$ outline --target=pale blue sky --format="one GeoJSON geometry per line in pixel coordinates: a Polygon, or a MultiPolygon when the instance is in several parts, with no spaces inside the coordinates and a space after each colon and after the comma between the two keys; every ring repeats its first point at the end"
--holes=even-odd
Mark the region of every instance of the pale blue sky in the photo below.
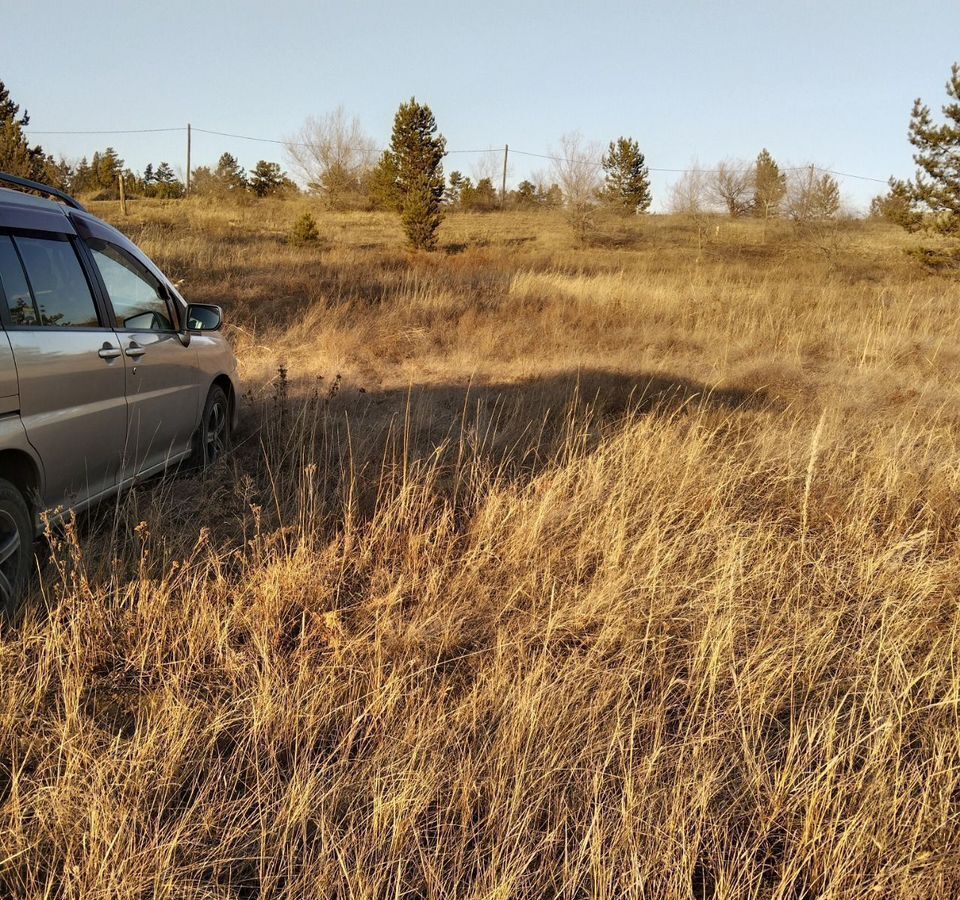
{"type": "MultiPolygon", "coordinates": [[[[473,3],[306,2],[302,0],[136,3],[0,0],[0,77],[30,113],[35,131],[159,128],[185,125],[271,138],[291,136],[308,114],[322,114],[342,103],[378,139],[386,141],[397,104],[412,95],[430,104],[451,149],[503,146],[546,154],[568,130],[605,142],[623,133],[637,137],[651,167],[674,168],[732,157],[752,158],[765,145],[785,165],[814,161],[836,170],[884,178],[913,171],[906,131],[912,99],[918,95],[939,108],[951,62],[960,58],[960,2],[956,0],[808,0],[561,3],[520,0],[473,3]]],[[[163,158],[183,168],[184,135],[38,135],[46,149],[75,158],[111,143],[134,169],[163,158]]],[[[248,167],[261,158],[283,161],[283,148],[194,133],[194,164],[210,163],[228,149],[248,167]]],[[[845,195],[862,205],[883,185],[844,180],[845,195]]],[[[546,160],[514,156],[511,167],[512,182],[548,165],[546,160]]],[[[449,157],[445,168],[472,172],[471,156],[449,157]]],[[[656,199],[664,200],[672,175],[654,177],[656,199]]]]}

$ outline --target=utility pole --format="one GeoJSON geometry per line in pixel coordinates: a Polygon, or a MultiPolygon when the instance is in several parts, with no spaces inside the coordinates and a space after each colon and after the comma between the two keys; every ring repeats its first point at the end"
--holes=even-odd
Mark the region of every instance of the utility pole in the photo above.
{"type": "Polygon", "coordinates": [[[185,195],[189,195],[191,183],[191,124],[187,123],[187,137],[186,160],[186,172],[185,195]]]}
{"type": "Polygon", "coordinates": [[[121,212],[123,216],[127,216],[127,207],[126,203],[124,178],[122,173],[118,175],[119,199],[121,212]]]}
{"type": "Polygon", "coordinates": [[[502,179],[501,202],[501,209],[505,208],[506,202],[506,184],[508,160],[508,154],[509,148],[507,144],[505,144],[504,151],[504,157],[502,179]]]}

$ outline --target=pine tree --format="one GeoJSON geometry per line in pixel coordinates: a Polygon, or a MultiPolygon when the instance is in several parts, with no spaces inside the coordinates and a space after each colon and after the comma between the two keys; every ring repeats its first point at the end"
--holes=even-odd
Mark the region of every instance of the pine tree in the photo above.
{"type": "Polygon", "coordinates": [[[835,178],[828,173],[822,173],[814,182],[811,199],[811,206],[812,218],[819,220],[831,219],[836,218],[840,211],[840,192],[839,185],[835,178]]]}
{"type": "Polygon", "coordinates": [[[198,166],[192,170],[191,179],[191,196],[215,196],[221,191],[221,185],[209,166],[198,166]]]}
{"type": "Polygon", "coordinates": [[[610,206],[622,212],[633,214],[648,211],[652,201],[649,173],[644,156],[640,151],[638,142],[630,138],[621,136],[618,140],[610,142],[607,154],[602,157],[602,164],[605,174],[605,183],[600,195],[601,199],[610,206]]]}
{"type": "Polygon", "coordinates": [[[839,184],[833,176],[814,165],[792,172],[787,187],[786,212],[796,224],[801,225],[836,218],[840,211],[840,193],[839,184]]]}
{"type": "Polygon", "coordinates": [[[484,177],[479,180],[474,187],[469,178],[463,181],[461,191],[461,208],[467,211],[484,212],[489,212],[497,208],[498,204],[497,192],[490,177],[484,177]]]}
{"type": "Polygon", "coordinates": [[[318,244],[320,236],[315,219],[309,212],[304,212],[294,223],[291,229],[289,239],[292,244],[296,246],[305,246],[318,244]]]}
{"type": "Polygon", "coordinates": [[[73,167],[62,157],[58,160],[54,160],[51,156],[47,156],[44,169],[43,183],[64,190],[69,190],[73,178],[74,172],[73,167]]]}
{"type": "Polygon", "coordinates": [[[922,224],[922,217],[917,210],[911,192],[903,181],[893,184],[887,193],[874,197],[870,206],[870,218],[879,219],[901,226],[909,231],[914,231],[920,228],[922,224]]]}
{"type": "Polygon", "coordinates": [[[416,249],[435,249],[438,229],[443,217],[441,204],[444,188],[442,161],[445,154],[445,139],[438,132],[434,115],[428,106],[411,98],[410,102],[401,104],[395,117],[390,148],[380,161],[388,175],[392,168],[396,173],[395,185],[402,222],[409,244],[416,249]]]}
{"type": "Polygon", "coordinates": [[[458,207],[462,210],[469,209],[476,190],[476,187],[470,177],[461,175],[458,187],[458,207]]]}
{"type": "Polygon", "coordinates": [[[398,171],[396,158],[389,150],[383,152],[377,164],[368,176],[367,189],[371,203],[375,208],[392,212],[400,212],[401,206],[401,200],[398,184],[398,171]]]}
{"type": "Polygon", "coordinates": [[[258,197],[263,198],[277,193],[283,189],[286,180],[279,164],[260,159],[251,173],[249,183],[251,191],[258,197]]]}
{"type": "MultiPolygon", "coordinates": [[[[0,82],[0,121],[12,120],[16,120],[20,107],[9,97],[9,91],[1,80],[0,82]]],[[[25,127],[29,125],[29,115],[26,109],[18,121],[21,126],[25,127]]]]}
{"type": "Polygon", "coordinates": [[[152,163],[148,163],[145,168],[143,174],[143,181],[145,185],[149,185],[155,180],[155,176],[152,163]]]}
{"type": "Polygon", "coordinates": [[[541,183],[537,189],[537,201],[540,206],[551,209],[558,208],[563,204],[563,192],[559,185],[553,182],[549,187],[541,183]]]}
{"type": "Polygon", "coordinates": [[[764,147],[758,155],[754,171],[754,191],[752,207],[755,215],[764,219],[776,217],[779,213],[781,204],[787,193],[786,175],[780,168],[768,150],[764,147]]]}
{"type": "Polygon", "coordinates": [[[444,203],[451,207],[458,207],[461,201],[461,194],[464,182],[464,177],[460,171],[454,171],[449,175],[448,184],[444,196],[444,203]]]}
{"type": "Polygon", "coordinates": [[[222,187],[229,192],[243,192],[247,187],[246,173],[232,154],[225,152],[220,157],[214,175],[221,183],[222,187]]]}
{"type": "Polygon", "coordinates": [[[513,200],[516,206],[523,209],[529,209],[537,206],[539,202],[537,191],[537,187],[530,180],[522,180],[513,193],[513,200]]]}
{"type": "Polygon", "coordinates": [[[23,135],[19,125],[15,120],[9,119],[0,123],[0,170],[21,177],[35,179],[39,177],[29,145],[23,135]]]}
{"type": "Polygon", "coordinates": [[[45,177],[48,164],[53,164],[53,160],[45,154],[40,146],[31,146],[23,132],[30,120],[27,111],[20,115],[20,107],[10,98],[9,91],[0,80],[0,171],[41,182],[45,177]]]}
{"type": "Polygon", "coordinates": [[[124,162],[119,156],[114,148],[108,146],[103,153],[95,153],[92,166],[95,180],[98,187],[107,190],[115,188],[123,168],[124,162]]]}
{"type": "Polygon", "coordinates": [[[169,163],[161,161],[153,172],[153,185],[147,185],[147,195],[163,199],[179,199],[185,195],[185,186],[176,176],[169,163]]]}
{"type": "Polygon", "coordinates": [[[924,226],[943,234],[960,235],[960,64],[954,63],[945,89],[950,102],[941,107],[946,122],[938,125],[934,124],[929,106],[916,99],[911,114],[908,133],[910,142],[916,149],[913,159],[918,168],[913,181],[890,180],[891,191],[901,198],[908,198],[912,208],[903,218],[903,225],[912,230],[924,226]],[[916,210],[928,213],[923,216],[915,215],[916,210]]]}
{"type": "Polygon", "coordinates": [[[86,157],[83,157],[77,165],[70,182],[70,189],[72,193],[77,194],[85,193],[89,191],[94,187],[92,177],[92,169],[86,157]]]}

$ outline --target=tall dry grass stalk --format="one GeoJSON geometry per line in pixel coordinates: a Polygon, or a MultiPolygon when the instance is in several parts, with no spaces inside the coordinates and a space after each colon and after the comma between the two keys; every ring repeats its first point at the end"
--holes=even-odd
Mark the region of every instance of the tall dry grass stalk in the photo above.
{"type": "Polygon", "coordinates": [[[0,647],[0,884],[6,896],[95,897],[954,897],[960,889],[959,555],[960,470],[957,464],[956,285],[921,277],[887,252],[894,235],[855,232],[841,258],[745,227],[691,266],[690,234],[669,221],[640,226],[635,244],[569,250],[550,219],[454,219],[450,253],[426,260],[404,257],[384,219],[327,216],[328,246],[298,254],[271,238],[273,221],[300,211],[276,204],[257,214],[192,205],[134,210],[134,229],[195,296],[228,299],[245,378],[245,424],[233,456],[199,478],[182,476],[139,489],[95,521],[55,534],[38,591],[0,647]]]}

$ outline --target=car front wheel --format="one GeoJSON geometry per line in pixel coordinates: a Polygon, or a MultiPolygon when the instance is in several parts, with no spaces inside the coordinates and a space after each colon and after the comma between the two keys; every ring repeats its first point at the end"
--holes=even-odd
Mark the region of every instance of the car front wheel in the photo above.
{"type": "Polygon", "coordinates": [[[228,397],[220,386],[214,385],[210,390],[204,408],[200,426],[195,441],[194,457],[192,461],[196,467],[205,467],[217,461],[230,449],[231,435],[230,410],[228,397]]]}

